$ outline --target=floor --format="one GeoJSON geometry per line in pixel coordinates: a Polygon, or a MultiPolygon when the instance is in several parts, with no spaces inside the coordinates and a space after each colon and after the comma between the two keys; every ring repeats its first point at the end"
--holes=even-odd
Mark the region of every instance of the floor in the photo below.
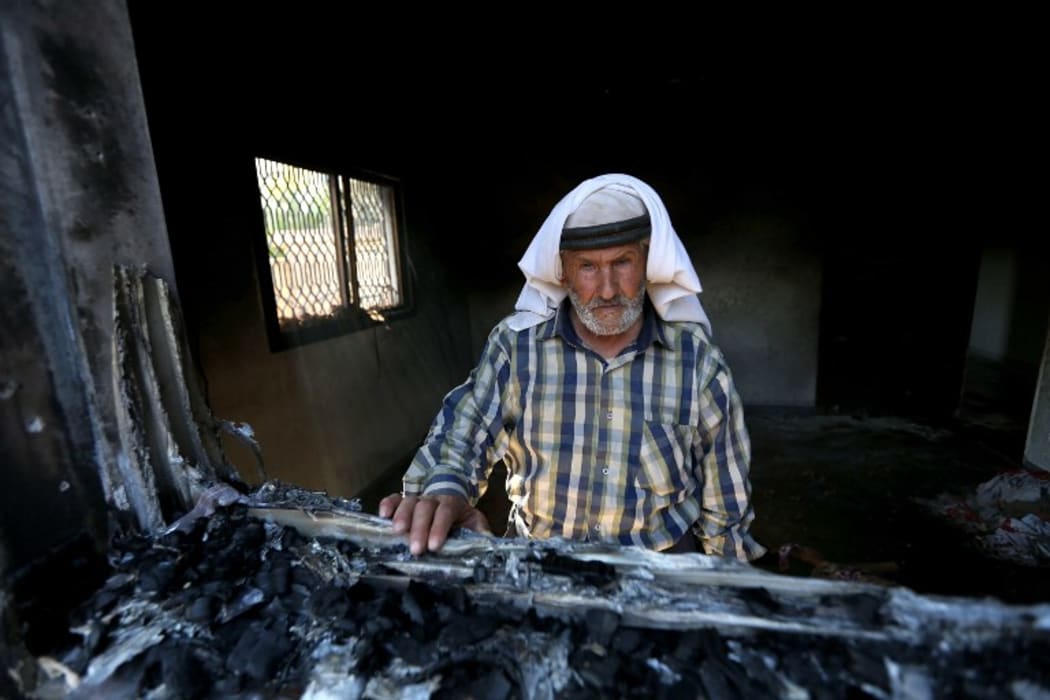
{"type": "Polygon", "coordinates": [[[1048,570],[1009,563],[990,557],[975,545],[972,537],[932,511],[923,501],[947,494],[963,497],[973,493],[977,485],[1003,472],[1020,469],[1024,434],[1015,421],[992,422],[975,414],[973,419],[957,419],[939,424],[893,417],[757,415],[748,419],[753,445],[752,483],[756,520],[752,530],[758,540],[770,548],[802,554],[786,557],[790,573],[825,575],[837,571],[865,573],[924,593],[998,598],[1009,603],[1047,601],[1048,570]]]}
{"type": "MultiPolygon", "coordinates": [[[[995,597],[1005,602],[1028,603],[1049,600],[1050,569],[1016,565],[991,558],[974,545],[971,537],[931,511],[922,501],[944,494],[966,495],[979,484],[1003,472],[1020,468],[1025,434],[1023,422],[975,404],[952,420],[935,423],[896,417],[807,415],[753,411],[747,418],[753,452],[751,477],[756,518],[751,531],[771,552],[761,566],[797,575],[861,579],[908,587],[922,593],[955,596],[995,597]]],[[[505,522],[506,505],[499,475],[494,475],[490,489],[480,504],[498,533],[505,522]]],[[[373,512],[379,495],[400,489],[396,476],[361,495],[364,508],[373,512]]]]}

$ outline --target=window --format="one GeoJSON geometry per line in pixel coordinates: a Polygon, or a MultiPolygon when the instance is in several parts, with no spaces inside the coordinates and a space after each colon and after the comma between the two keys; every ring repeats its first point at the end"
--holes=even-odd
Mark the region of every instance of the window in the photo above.
{"type": "Polygon", "coordinates": [[[255,166],[265,232],[266,264],[261,275],[271,334],[271,347],[281,349],[376,325],[408,310],[401,241],[399,188],[397,181],[372,175],[354,177],[317,171],[273,160],[255,158],[255,166]]]}

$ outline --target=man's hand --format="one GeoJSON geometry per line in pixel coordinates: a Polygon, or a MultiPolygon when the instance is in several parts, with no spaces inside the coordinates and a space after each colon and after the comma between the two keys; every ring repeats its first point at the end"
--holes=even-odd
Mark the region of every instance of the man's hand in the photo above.
{"type": "Polygon", "coordinates": [[[488,521],[483,514],[462,497],[448,495],[403,497],[398,494],[391,494],[379,503],[379,515],[384,518],[393,517],[393,531],[398,534],[408,532],[411,553],[416,556],[427,550],[436,551],[442,548],[452,527],[461,527],[492,535],[488,521]]]}

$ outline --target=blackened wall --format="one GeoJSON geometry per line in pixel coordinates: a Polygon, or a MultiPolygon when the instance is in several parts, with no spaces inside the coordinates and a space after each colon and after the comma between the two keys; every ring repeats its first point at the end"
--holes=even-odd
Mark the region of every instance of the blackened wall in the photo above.
{"type": "MultiPolygon", "coordinates": [[[[422,439],[444,393],[467,372],[467,315],[462,284],[454,283],[440,259],[450,257],[449,244],[433,233],[438,226],[452,228],[459,213],[431,188],[432,179],[458,181],[441,166],[449,160],[443,147],[405,128],[395,90],[379,76],[363,76],[352,90],[363,106],[347,109],[346,87],[332,84],[329,74],[281,56],[257,55],[230,35],[200,36],[186,52],[187,36],[156,16],[135,13],[132,7],[149,118],[173,254],[192,343],[206,381],[209,404],[219,418],[250,424],[261,447],[269,476],[349,498],[384,472],[403,465],[422,439]],[[403,185],[412,314],[389,324],[275,352],[268,339],[256,259],[262,228],[253,162],[257,155],[329,171],[365,169],[398,177],[403,185]]],[[[234,440],[225,441],[227,453],[248,481],[258,480],[251,454],[234,440]]]]}
{"type": "MultiPolygon", "coordinates": [[[[0,573],[21,570],[54,548],[82,538],[101,546],[108,531],[101,473],[122,456],[117,430],[113,346],[113,265],[144,267],[171,284],[175,280],[164,224],[125,4],[106,1],[87,7],[33,3],[3,3],[0,25],[0,155],[3,171],[0,204],[3,300],[0,384],[3,438],[0,442],[0,525],[4,551],[0,553],[0,573]]],[[[70,587],[88,583],[83,575],[73,582],[51,575],[51,581],[70,587]]]]}
{"type": "Polygon", "coordinates": [[[540,52],[535,35],[524,46],[501,35],[401,35],[399,25],[356,23],[353,43],[343,40],[348,26],[310,16],[210,18],[207,23],[148,13],[145,2],[131,7],[176,269],[215,410],[223,417],[253,423],[275,475],[349,495],[411,454],[445,391],[465,377],[490,326],[510,310],[522,280],[515,264],[552,205],[580,180],[605,172],[627,172],[648,181],[660,192],[705,284],[704,300],[747,404],[948,416],[959,401],[981,247],[997,230],[977,225],[972,208],[992,195],[983,182],[995,153],[956,150],[957,138],[972,125],[957,107],[984,84],[962,86],[970,71],[939,72],[937,90],[927,88],[930,67],[843,55],[840,60],[738,52],[722,56],[687,49],[638,51],[631,61],[606,60],[580,37],[540,52]],[[260,152],[377,170],[403,179],[417,302],[416,315],[381,328],[273,355],[267,347],[250,247],[259,226],[243,188],[251,183],[250,157],[260,152]],[[396,67],[386,56],[409,41],[413,56],[396,67]]]}

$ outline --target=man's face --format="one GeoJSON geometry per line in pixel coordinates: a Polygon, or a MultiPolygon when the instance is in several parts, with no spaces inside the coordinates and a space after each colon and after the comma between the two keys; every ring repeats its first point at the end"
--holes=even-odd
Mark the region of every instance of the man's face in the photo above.
{"type": "Polygon", "coordinates": [[[580,319],[588,330],[598,335],[614,335],[625,332],[641,317],[645,296],[646,262],[646,249],[640,242],[626,245],[589,250],[569,250],[561,252],[562,270],[562,284],[567,288],[570,299],[580,319]]]}

